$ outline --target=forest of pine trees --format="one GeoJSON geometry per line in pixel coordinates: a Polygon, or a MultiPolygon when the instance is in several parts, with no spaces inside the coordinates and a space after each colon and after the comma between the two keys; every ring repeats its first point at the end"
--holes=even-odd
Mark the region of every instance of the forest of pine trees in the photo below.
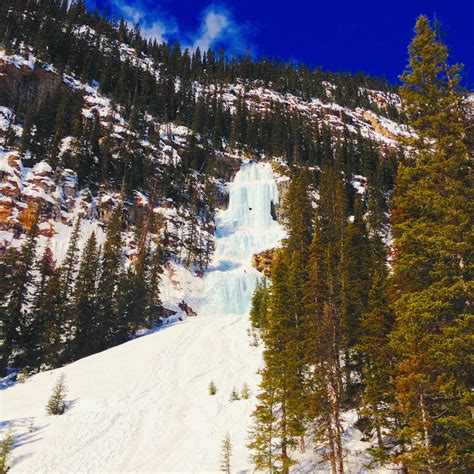
{"type": "Polygon", "coordinates": [[[122,207],[118,206],[109,222],[104,244],[100,247],[93,231],[81,251],[78,246],[81,233],[81,219],[76,221],[64,259],[60,265],[56,265],[48,244],[38,257],[38,226],[34,222],[18,252],[12,248],[0,263],[1,286],[0,313],[0,326],[2,330],[2,338],[0,374],[5,375],[8,367],[26,368],[29,372],[57,367],[124,342],[134,335],[138,329],[153,327],[159,323],[162,315],[159,288],[163,259],[161,247],[147,237],[132,262],[125,257],[122,239],[123,213],[122,207]]]}
{"type": "MultiPolygon", "coordinates": [[[[81,220],[77,220],[65,259],[58,265],[49,246],[39,251],[37,226],[15,230],[16,234],[28,230],[22,246],[11,250],[0,259],[1,287],[2,375],[10,367],[32,369],[55,367],[127,340],[137,329],[158,320],[161,307],[158,288],[162,262],[171,257],[187,266],[205,268],[213,255],[212,235],[204,229],[212,223],[216,206],[216,179],[225,176],[217,159],[229,146],[254,156],[282,156],[291,166],[337,167],[348,175],[359,173],[367,177],[370,186],[380,191],[374,201],[382,215],[386,206],[386,194],[393,186],[398,153],[383,151],[362,135],[351,136],[346,129],[339,137],[328,127],[274,104],[265,113],[249,110],[241,94],[233,114],[217,93],[225,84],[243,82],[269,86],[280,92],[291,92],[307,100],[316,97],[327,100],[322,82],[330,81],[337,86],[336,102],[353,107],[362,106],[399,119],[397,110],[379,109],[361,91],[368,87],[391,92],[393,86],[370,76],[327,73],[274,60],[228,57],[222,53],[182,50],[179,45],[161,44],[143,39],[138,29],[132,29],[122,20],[110,20],[96,12],[88,12],[83,1],[44,0],[7,0],[0,3],[0,42],[8,54],[35,55],[41,65],[52,64],[58,74],[71,74],[84,83],[93,84],[110,100],[111,112],[109,117],[83,116],[84,92],[68,88],[60,81],[38,99],[7,85],[0,92],[2,104],[14,112],[2,145],[19,153],[24,167],[47,161],[58,180],[65,170],[77,179],[77,188],[92,198],[113,192],[123,204],[107,220],[107,239],[100,249],[93,234],[82,250],[78,249],[81,220]],[[149,235],[161,233],[159,225],[135,211],[132,203],[138,192],[149,198],[148,210],[168,200],[178,210],[173,233],[165,232],[160,241],[147,248],[149,235]],[[163,163],[155,161],[162,145],[158,126],[171,121],[188,127],[191,131],[178,162],[163,163]],[[139,249],[132,264],[123,255],[122,231],[135,231],[139,249]],[[156,70],[143,69],[135,62],[120,56],[123,43],[132,48],[136,58],[150,57],[156,70]],[[116,134],[114,116],[123,118],[124,134],[116,134]],[[203,94],[196,94],[196,80],[202,86],[203,94]],[[62,147],[65,138],[70,145],[62,147]]],[[[38,222],[52,216],[57,211],[47,206],[38,210],[38,222]]],[[[354,189],[347,185],[344,190],[350,200],[354,189]]],[[[306,258],[302,248],[298,259],[306,258]]]]}
{"type": "Polygon", "coordinates": [[[394,242],[392,255],[386,241],[387,215],[381,205],[381,188],[369,185],[367,199],[347,194],[344,172],[337,160],[323,167],[316,178],[301,170],[291,181],[284,205],[288,238],[273,260],[270,283],[262,281],[254,293],[251,321],[264,343],[264,366],[249,444],[257,470],[288,473],[298,450],[304,451],[308,438],[336,474],[347,472],[343,443],[344,412],[355,408],[373,439],[372,464],[397,465],[405,472],[468,472],[472,467],[472,388],[469,359],[472,348],[472,184],[469,163],[473,145],[459,84],[459,66],[449,66],[447,49],[425,16],[417,21],[407,69],[401,77],[403,84],[401,92],[408,121],[417,135],[407,140],[413,151],[399,165],[391,208],[391,219],[394,242]],[[315,216],[311,204],[312,186],[317,179],[319,194],[315,216]]]}

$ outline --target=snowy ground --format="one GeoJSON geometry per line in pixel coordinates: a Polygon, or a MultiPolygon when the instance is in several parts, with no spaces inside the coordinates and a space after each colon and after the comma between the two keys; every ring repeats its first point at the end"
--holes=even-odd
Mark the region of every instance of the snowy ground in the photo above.
{"type": "MultiPolygon", "coordinates": [[[[278,244],[285,233],[271,217],[269,205],[279,199],[270,164],[248,164],[243,167],[229,187],[229,209],[218,214],[215,258],[203,281],[178,266],[173,276],[175,283],[166,282],[162,291],[165,302],[171,304],[183,296],[198,312],[198,316],[173,325],[169,325],[122,345],[78,361],[61,369],[42,373],[0,391],[1,432],[11,426],[16,434],[11,472],[45,473],[114,472],[215,472],[219,470],[221,445],[225,434],[229,433],[233,445],[232,472],[253,472],[246,444],[259,382],[257,372],[261,364],[261,348],[250,345],[248,314],[250,299],[258,274],[250,265],[251,254],[278,244]],[[45,416],[45,406],[59,373],[66,374],[69,407],[63,416],[45,416]],[[228,401],[233,386],[240,390],[245,382],[249,385],[252,394],[248,400],[228,401]],[[208,386],[212,379],[219,390],[215,396],[208,395],[208,386]]],[[[361,433],[349,427],[345,444],[352,453],[348,472],[360,472],[365,457],[357,452],[365,446],[360,441],[361,433]]],[[[294,472],[328,472],[327,466],[316,465],[312,453],[308,452],[294,472]]]]}
{"type": "Polygon", "coordinates": [[[63,369],[43,373],[2,392],[2,418],[13,422],[18,436],[14,454],[13,472],[216,472],[219,466],[220,444],[228,431],[234,445],[234,466],[237,471],[250,470],[245,447],[247,426],[255,399],[230,402],[229,395],[234,385],[239,389],[247,381],[254,395],[257,387],[255,374],[260,362],[260,350],[250,346],[246,330],[248,325],[246,317],[235,317],[191,319],[74,363],[63,369]],[[45,417],[45,405],[57,377],[62,371],[66,374],[70,407],[63,416],[45,417]],[[208,385],[213,379],[218,389],[216,396],[208,395],[208,385]],[[33,433],[27,432],[32,421],[33,433]]]}

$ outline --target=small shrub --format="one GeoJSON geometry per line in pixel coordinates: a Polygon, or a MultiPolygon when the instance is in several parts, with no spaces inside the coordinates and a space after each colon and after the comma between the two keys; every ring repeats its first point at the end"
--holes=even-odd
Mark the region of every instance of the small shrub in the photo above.
{"type": "Polygon", "coordinates": [[[250,396],[251,392],[249,387],[247,383],[244,383],[244,384],[241,391],[241,398],[244,399],[248,399],[250,396]]]}
{"type": "Polygon", "coordinates": [[[234,385],[230,395],[229,401],[233,402],[239,400],[240,400],[240,398],[237,390],[234,385]]]}
{"type": "Polygon", "coordinates": [[[223,440],[221,454],[221,461],[220,468],[221,472],[226,472],[224,473],[231,474],[231,462],[232,450],[232,446],[229,433],[227,433],[223,440]]]}
{"type": "Polygon", "coordinates": [[[67,391],[65,383],[65,378],[64,374],[61,374],[58,379],[54,388],[53,387],[53,392],[47,404],[46,409],[48,415],[62,415],[66,408],[66,403],[65,398],[67,391]]]}
{"type": "Polygon", "coordinates": [[[212,381],[211,381],[208,388],[209,394],[212,396],[216,394],[217,392],[217,388],[214,382],[212,381]]]}
{"type": "Polygon", "coordinates": [[[17,382],[21,384],[23,384],[26,380],[28,376],[28,370],[24,369],[18,374],[17,378],[17,382]]]}
{"type": "Polygon", "coordinates": [[[11,428],[7,433],[5,439],[1,442],[0,449],[0,474],[6,474],[10,469],[9,463],[12,449],[13,447],[13,442],[14,436],[11,428]]]}

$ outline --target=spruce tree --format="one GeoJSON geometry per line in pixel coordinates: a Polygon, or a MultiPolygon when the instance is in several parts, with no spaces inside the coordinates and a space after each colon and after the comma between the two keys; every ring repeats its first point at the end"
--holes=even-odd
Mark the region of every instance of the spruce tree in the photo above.
{"type": "Polygon", "coordinates": [[[341,307],[343,291],[342,276],[343,252],[346,228],[346,205],[342,180],[334,168],[328,167],[323,170],[320,187],[320,195],[315,223],[315,228],[308,263],[308,276],[305,294],[305,306],[308,314],[305,343],[307,357],[306,361],[310,369],[306,378],[306,387],[308,394],[308,415],[313,427],[315,445],[325,447],[333,472],[340,473],[344,471],[342,444],[341,412],[343,408],[344,390],[341,356],[346,352],[343,321],[341,307]]]}
{"type": "Polygon", "coordinates": [[[56,276],[59,280],[59,284],[57,289],[58,317],[59,322],[66,344],[70,343],[74,336],[76,328],[75,326],[77,321],[74,320],[74,310],[73,312],[74,300],[73,296],[74,290],[74,284],[77,272],[78,264],[78,256],[79,250],[78,246],[81,230],[81,217],[77,216],[69,241],[65,256],[63,261],[56,276]]]}
{"type": "Polygon", "coordinates": [[[472,438],[469,433],[471,396],[468,355],[472,348],[468,327],[472,322],[470,306],[472,273],[472,241],[473,191],[467,144],[468,135],[467,118],[463,109],[463,98],[459,90],[459,66],[448,66],[448,50],[425,16],[420,16],[415,26],[415,36],[409,48],[410,58],[408,66],[401,78],[404,84],[400,91],[409,124],[417,135],[408,141],[413,148],[413,156],[399,167],[394,195],[393,232],[395,243],[394,271],[391,286],[396,322],[391,337],[391,344],[397,360],[395,384],[396,410],[401,419],[401,426],[397,433],[406,450],[394,459],[414,471],[468,471],[472,438]]]}
{"type": "Polygon", "coordinates": [[[250,320],[253,328],[261,331],[265,329],[267,325],[268,321],[268,305],[269,293],[268,284],[266,278],[262,278],[262,279],[258,281],[253,294],[252,299],[252,303],[250,313],[250,320]]]}
{"type": "Polygon", "coordinates": [[[121,322],[117,307],[117,295],[120,273],[122,270],[122,241],[123,209],[120,203],[113,211],[108,224],[106,238],[102,251],[100,266],[100,272],[97,295],[97,301],[99,314],[98,319],[98,328],[99,336],[103,342],[103,349],[108,345],[123,342],[123,338],[117,334],[121,332],[121,322]]]}
{"type": "Polygon", "coordinates": [[[47,404],[46,409],[48,415],[62,415],[66,408],[66,402],[65,398],[67,393],[67,389],[65,383],[65,375],[61,374],[58,378],[54,387],[53,392],[47,404]]]}
{"type": "Polygon", "coordinates": [[[80,358],[91,354],[97,351],[103,345],[103,339],[98,331],[99,327],[98,320],[99,316],[97,300],[97,285],[99,257],[95,233],[93,232],[87,241],[83,251],[74,289],[74,317],[76,321],[76,330],[75,337],[72,343],[72,352],[74,358],[80,358]]]}
{"type": "Polygon", "coordinates": [[[29,361],[30,367],[39,368],[43,360],[44,355],[41,342],[46,330],[46,320],[50,312],[56,309],[45,306],[46,292],[49,280],[54,272],[55,263],[52,252],[48,243],[39,261],[36,269],[37,277],[32,291],[33,295],[32,306],[30,313],[31,314],[28,330],[28,342],[25,347],[26,357],[29,361]]]}
{"type": "Polygon", "coordinates": [[[211,396],[214,396],[217,392],[217,388],[214,382],[214,381],[211,380],[210,385],[209,383],[208,391],[211,396]]]}
{"type": "Polygon", "coordinates": [[[13,447],[14,436],[13,432],[10,428],[6,434],[5,438],[3,440],[0,445],[0,474],[6,474],[10,469],[11,454],[13,447]]]}
{"type": "Polygon", "coordinates": [[[0,377],[6,376],[11,353],[13,348],[14,339],[16,332],[16,321],[10,317],[9,299],[10,293],[14,279],[14,274],[16,259],[16,249],[10,248],[2,261],[0,261],[0,343],[0,377]]]}
{"type": "Polygon", "coordinates": [[[347,397],[352,398],[356,383],[352,381],[352,372],[356,372],[356,378],[360,375],[361,361],[354,350],[361,334],[360,323],[362,316],[367,311],[368,296],[370,285],[370,269],[371,263],[369,241],[366,225],[363,219],[363,204],[356,197],[352,221],[346,224],[347,228],[344,237],[341,258],[341,322],[341,342],[344,349],[344,368],[347,397]]]}
{"type": "Polygon", "coordinates": [[[229,433],[227,433],[224,438],[222,443],[221,456],[221,461],[220,468],[221,472],[226,472],[224,473],[231,474],[231,464],[232,450],[232,446],[229,433]]]}
{"type": "MultiPolygon", "coordinates": [[[[304,434],[303,416],[300,404],[302,385],[301,374],[299,370],[299,359],[294,355],[293,345],[295,341],[296,321],[291,307],[287,304],[291,297],[288,285],[288,256],[283,249],[275,257],[272,274],[272,285],[268,325],[263,334],[263,339],[265,344],[264,357],[265,369],[262,373],[261,391],[260,396],[262,400],[267,399],[267,391],[272,390],[272,417],[274,417],[272,442],[274,441],[279,445],[279,449],[272,457],[275,467],[288,474],[290,468],[295,462],[291,455],[291,451],[297,446],[296,439],[304,434]]],[[[269,451],[260,444],[264,442],[260,438],[252,441],[257,450],[269,451]]],[[[257,422],[260,415],[258,411],[254,415],[257,422]]],[[[266,410],[266,403],[262,409],[264,415],[266,410]]],[[[255,434],[259,437],[259,429],[255,434]]],[[[268,413],[263,417],[268,419],[268,413]]]]}
{"type": "Polygon", "coordinates": [[[272,473],[277,472],[278,466],[278,445],[277,416],[276,414],[277,406],[275,398],[275,391],[272,374],[268,368],[264,367],[260,372],[262,379],[260,386],[260,391],[257,397],[258,402],[256,407],[252,414],[253,422],[249,435],[249,441],[248,448],[252,451],[251,459],[256,471],[262,471],[272,473]]]}
{"type": "Polygon", "coordinates": [[[33,336],[29,330],[30,315],[32,299],[30,293],[31,286],[33,282],[38,231],[37,215],[33,221],[20,250],[17,260],[11,268],[11,285],[6,295],[7,304],[5,310],[6,331],[5,335],[4,360],[7,364],[12,353],[16,352],[15,362],[22,367],[29,365],[34,361],[29,360],[30,355],[25,351],[25,347],[31,347],[33,336]]]}

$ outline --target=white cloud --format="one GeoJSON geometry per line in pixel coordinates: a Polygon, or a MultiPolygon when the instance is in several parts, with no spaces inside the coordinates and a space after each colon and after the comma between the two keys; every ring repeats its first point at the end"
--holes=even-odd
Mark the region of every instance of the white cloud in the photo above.
{"type": "Polygon", "coordinates": [[[241,25],[237,24],[233,17],[231,12],[225,8],[213,5],[204,10],[200,27],[197,33],[190,35],[192,41],[189,47],[194,50],[199,47],[203,52],[217,44],[221,45],[235,53],[239,53],[244,51],[246,47],[245,40],[246,27],[241,25]]]}
{"type": "Polygon", "coordinates": [[[206,14],[201,26],[199,35],[195,40],[192,47],[195,50],[198,46],[201,50],[205,51],[211,47],[214,42],[220,38],[229,26],[229,19],[222,13],[220,13],[210,10],[206,14]]]}
{"type": "Polygon", "coordinates": [[[248,26],[237,24],[229,10],[223,7],[213,4],[207,7],[202,13],[201,24],[198,31],[179,34],[179,29],[175,19],[165,13],[153,14],[154,18],[150,18],[150,13],[138,1],[133,6],[123,0],[112,0],[115,6],[132,27],[138,24],[144,37],[148,39],[155,39],[159,42],[165,41],[171,38],[180,39],[189,49],[194,50],[198,47],[204,52],[218,44],[231,52],[236,53],[244,52],[247,46],[245,38],[248,26]]]}
{"type": "Polygon", "coordinates": [[[169,29],[163,24],[159,22],[155,22],[150,26],[145,27],[141,27],[141,32],[143,36],[147,39],[156,39],[157,42],[160,43],[166,40],[165,35],[171,33],[169,29]]]}
{"type": "Polygon", "coordinates": [[[138,7],[132,6],[126,3],[122,0],[113,0],[114,4],[123,16],[125,20],[129,23],[131,27],[138,25],[143,36],[148,39],[155,39],[158,43],[166,41],[166,37],[177,32],[177,28],[174,19],[170,19],[169,24],[162,21],[155,21],[151,23],[148,20],[149,13],[142,10],[138,7]]]}

